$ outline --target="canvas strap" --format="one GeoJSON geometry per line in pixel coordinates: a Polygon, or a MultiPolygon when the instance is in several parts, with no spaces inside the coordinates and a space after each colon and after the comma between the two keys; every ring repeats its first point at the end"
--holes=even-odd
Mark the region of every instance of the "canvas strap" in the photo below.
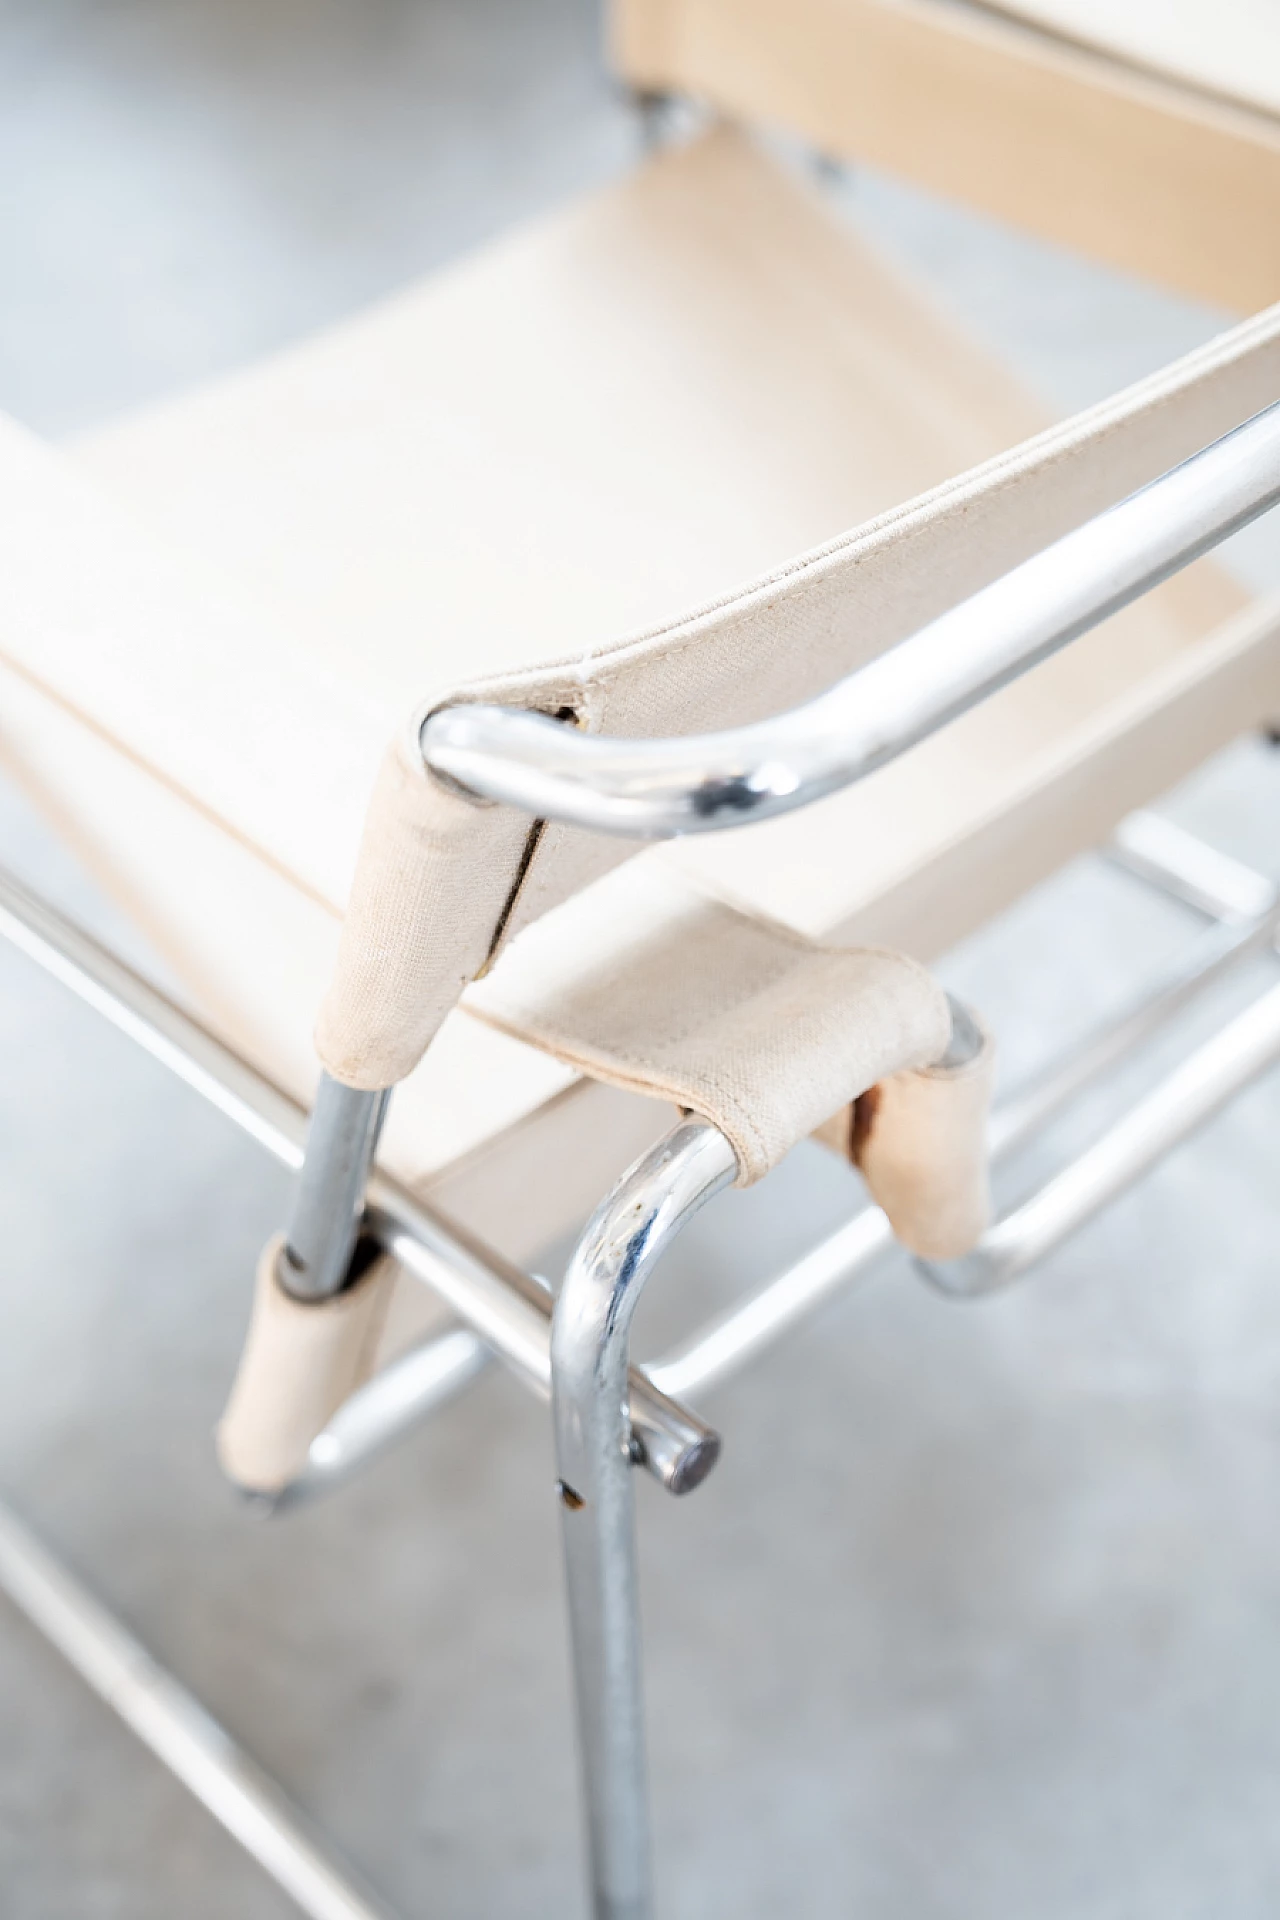
{"type": "Polygon", "coordinates": [[[889,1074],[935,1061],[948,1045],[952,1022],[946,996],[925,969],[903,955],[880,950],[824,946],[704,895],[683,877],[641,862],[524,932],[507,957],[467,995],[467,1011],[598,1079],[670,1102],[712,1120],[734,1147],[742,1186],[758,1180],[830,1115],[889,1074]]]}
{"type": "MultiPolygon", "coordinates": [[[[508,956],[466,998],[468,1012],[600,1080],[696,1112],[718,1126],[734,1148],[741,1186],[762,1178],[796,1143],[813,1133],[857,1164],[903,1243],[930,1258],[968,1251],[988,1221],[986,1120],[991,1074],[991,1042],[956,1070],[940,1064],[953,1037],[949,999],[923,966],[889,950],[827,947],[706,896],[669,870],[641,864],[604,882],[610,899],[571,903],[523,934],[508,956]]],[[[313,1304],[292,1299],[279,1284],[280,1237],[264,1251],[246,1349],[219,1435],[219,1455],[231,1479],[256,1491],[278,1492],[304,1467],[311,1442],[372,1370],[388,1296],[389,1264],[383,1260],[337,1298],[313,1304]]]]}

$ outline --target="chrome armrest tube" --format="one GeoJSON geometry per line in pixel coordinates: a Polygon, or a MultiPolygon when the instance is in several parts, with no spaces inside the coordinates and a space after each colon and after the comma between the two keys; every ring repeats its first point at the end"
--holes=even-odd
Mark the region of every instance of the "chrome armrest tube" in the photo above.
{"type": "Polygon", "coordinates": [[[740,728],[684,738],[630,740],[587,735],[542,714],[486,705],[457,705],[433,712],[422,726],[421,743],[426,765],[475,798],[504,802],[536,816],[622,837],[653,839],[742,825],[803,807],[873,772],[1180,569],[1280,501],[1280,406],[1279,401],[1153,482],[1070,533],[816,698],[788,712],[740,728]]]}

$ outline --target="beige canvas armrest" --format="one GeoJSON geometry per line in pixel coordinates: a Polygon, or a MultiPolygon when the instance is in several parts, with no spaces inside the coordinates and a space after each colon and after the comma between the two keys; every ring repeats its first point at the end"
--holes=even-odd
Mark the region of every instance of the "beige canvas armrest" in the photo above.
{"type": "Polygon", "coordinates": [[[906,956],[884,950],[823,945],[713,899],[668,869],[641,863],[615,875],[526,931],[488,979],[469,990],[468,1011],[608,1084],[638,1091],[702,1115],[727,1136],[738,1162],[740,1186],[758,1180],[835,1111],[893,1073],[927,1065],[942,1057],[951,1036],[947,997],[925,970],[906,956]]]}

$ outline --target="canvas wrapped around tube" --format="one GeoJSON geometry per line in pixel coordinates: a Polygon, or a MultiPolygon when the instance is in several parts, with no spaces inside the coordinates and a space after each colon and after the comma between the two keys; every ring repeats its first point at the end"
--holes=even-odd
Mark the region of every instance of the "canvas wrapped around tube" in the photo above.
{"type": "Polygon", "coordinates": [[[733,1145],[741,1186],[758,1180],[838,1108],[889,1074],[936,1060],[947,1048],[952,1023],[946,997],[926,969],[902,955],[881,950],[825,946],[704,895],[695,885],[650,863],[639,863],[568,903],[520,935],[507,956],[467,995],[467,1011],[600,1080],[666,1100],[712,1121],[733,1145]]]}
{"type": "Polygon", "coordinates": [[[945,1060],[891,1074],[844,1107],[815,1132],[815,1137],[859,1168],[900,1243],[925,1260],[956,1259],[973,1249],[991,1218],[987,1129],[996,1054],[991,1036],[981,1029],[976,1052],[953,1065],[945,1060]]]}
{"type": "MultiPolygon", "coordinates": [[[[816,1133],[854,1160],[906,1246],[933,1258],[968,1252],[987,1222],[986,1117],[991,1044],[961,1070],[937,1066],[952,1039],[952,1012],[947,996],[923,966],[890,950],[825,946],[706,896],[684,879],[644,863],[601,882],[610,898],[571,902],[526,931],[465,1001],[468,1012],[603,1081],[698,1113],[719,1127],[735,1150],[741,1186],[760,1179],[806,1136],[816,1133]],[[598,930],[590,942],[579,937],[579,918],[598,930]]],[[[309,1447],[345,1399],[370,1376],[388,1295],[390,1262],[380,1261],[336,1299],[314,1303],[295,1300],[280,1285],[281,1237],[263,1252],[247,1345],[218,1438],[221,1464],[240,1486],[276,1494],[305,1466],[309,1447]]]]}
{"type": "Polygon", "coordinates": [[[321,1011],[316,1038],[321,1060],[334,1077],[361,1088],[393,1084],[412,1070],[466,981],[482,971],[507,938],[635,851],[632,843],[529,820],[505,807],[470,804],[423,769],[416,738],[424,712],[455,700],[483,700],[571,715],[589,731],[624,736],[679,735],[755,721],[808,699],[1055,540],[1248,418],[1280,393],[1280,313],[1270,309],[1102,404],[911,501],[719,603],[661,630],[569,660],[437,691],[393,746],[370,809],[333,982],[321,1011]]]}
{"type": "Polygon", "coordinates": [[[304,1469],[311,1444],[343,1403],[371,1376],[396,1273],[394,1263],[385,1257],[374,1260],[351,1286],[330,1300],[304,1301],[290,1295],[280,1281],[285,1237],[278,1233],[268,1242],[259,1259],[250,1326],[232,1391],[217,1431],[217,1457],[228,1479],[247,1492],[275,1495],[304,1469]]]}

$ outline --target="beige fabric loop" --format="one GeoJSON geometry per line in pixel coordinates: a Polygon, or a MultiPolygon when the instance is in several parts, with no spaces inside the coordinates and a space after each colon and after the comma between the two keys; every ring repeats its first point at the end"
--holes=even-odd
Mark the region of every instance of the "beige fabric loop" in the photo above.
{"type": "MultiPolygon", "coordinates": [[[[898,508],[709,609],[657,632],[576,658],[440,690],[429,706],[460,699],[485,699],[549,711],[572,706],[590,730],[630,735],[682,733],[756,720],[810,696],[1269,403],[1280,386],[1280,310],[1277,306],[1115,398],[898,508]]],[[[416,769],[416,732],[389,760],[371,809],[339,963],[316,1033],[322,1062],[336,1077],[361,1086],[391,1084],[411,1071],[465,979],[482,967],[497,943],[635,851],[627,842],[554,827],[532,841],[528,823],[505,808],[474,809],[416,769]]]]}
{"type": "Polygon", "coordinates": [[[927,1066],[889,1075],[818,1130],[814,1136],[859,1167],[875,1202],[883,1209],[899,1242],[924,1258],[954,1259],[971,1250],[990,1221],[991,1204],[986,1136],[996,1053],[990,1035],[984,1034],[981,1049],[971,1060],[957,1067],[927,1066]]]}
{"type": "Polygon", "coordinates": [[[309,1303],[294,1299],[278,1284],[277,1269],[285,1238],[277,1234],[260,1256],[251,1322],[237,1375],[217,1435],[218,1458],[229,1479],[248,1491],[275,1495],[306,1465],[309,1446],[340,1406],[373,1372],[382,1327],[397,1273],[390,1259],[378,1258],[356,1284],[331,1300],[309,1303]]]}
{"type": "Polygon", "coordinates": [[[824,947],[702,895],[673,876],[637,865],[601,884],[585,908],[577,899],[525,934],[504,961],[466,999],[469,1011],[606,1082],[671,1101],[713,1121],[734,1145],[741,1186],[759,1179],[831,1112],[885,1076],[938,1058],[947,1044],[951,1023],[945,995],[924,969],[904,956],[884,951],[824,947]],[[577,937],[579,919],[595,931],[591,944],[577,937]],[[661,940],[651,935],[660,915],[665,926],[661,940]]]}

